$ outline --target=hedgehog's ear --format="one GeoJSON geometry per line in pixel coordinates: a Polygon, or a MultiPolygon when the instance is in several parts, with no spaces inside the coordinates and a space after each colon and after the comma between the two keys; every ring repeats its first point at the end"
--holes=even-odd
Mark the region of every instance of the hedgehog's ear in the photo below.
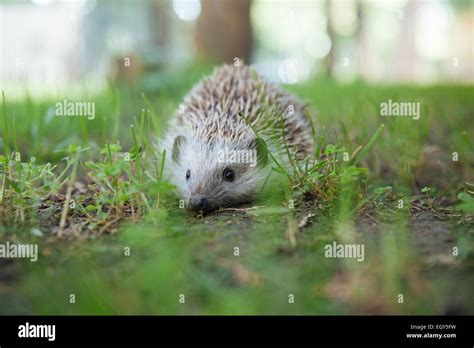
{"type": "Polygon", "coordinates": [[[184,136],[180,135],[174,139],[172,150],[172,160],[175,162],[179,162],[180,155],[180,151],[183,144],[185,143],[186,139],[184,136]]]}
{"type": "Polygon", "coordinates": [[[255,148],[257,152],[257,162],[258,166],[264,167],[268,162],[268,151],[266,143],[263,139],[259,138],[258,138],[254,140],[255,148]]]}

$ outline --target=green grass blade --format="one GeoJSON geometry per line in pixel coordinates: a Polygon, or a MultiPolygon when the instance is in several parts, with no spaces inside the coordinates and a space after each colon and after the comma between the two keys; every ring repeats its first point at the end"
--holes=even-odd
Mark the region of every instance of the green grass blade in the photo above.
{"type": "Polygon", "coordinates": [[[353,165],[357,164],[370,149],[373,145],[379,136],[384,127],[384,124],[381,124],[375,133],[371,138],[369,141],[363,148],[352,162],[351,165],[353,165]]]}

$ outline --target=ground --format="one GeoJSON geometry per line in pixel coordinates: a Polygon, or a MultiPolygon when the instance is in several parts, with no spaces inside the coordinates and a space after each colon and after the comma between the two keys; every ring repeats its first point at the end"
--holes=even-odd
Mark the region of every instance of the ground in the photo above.
{"type": "Polygon", "coordinates": [[[374,86],[360,82],[342,85],[325,78],[318,78],[302,84],[285,87],[308,103],[318,142],[324,145],[337,144],[341,154],[346,151],[354,156],[367,151],[354,166],[352,175],[340,160],[327,173],[334,178],[319,187],[308,186],[308,180],[289,179],[275,172],[253,204],[200,217],[181,208],[172,189],[161,176],[162,164],[153,154],[150,140],[166,133],[166,123],[184,95],[203,73],[200,69],[191,69],[155,86],[111,84],[105,93],[89,95],[82,91],[41,101],[32,98],[10,99],[7,89],[1,123],[0,142],[2,190],[0,202],[0,242],[39,243],[39,262],[22,259],[0,259],[0,314],[11,314],[414,314],[474,313],[472,286],[474,281],[473,150],[474,87],[468,86],[374,86]],[[54,117],[51,113],[55,102],[64,98],[90,100],[96,103],[96,119],[54,117]],[[421,102],[421,119],[380,116],[380,103],[390,100],[421,102]],[[325,258],[325,245],[335,242],[365,244],[365,260],[325,258]]]}

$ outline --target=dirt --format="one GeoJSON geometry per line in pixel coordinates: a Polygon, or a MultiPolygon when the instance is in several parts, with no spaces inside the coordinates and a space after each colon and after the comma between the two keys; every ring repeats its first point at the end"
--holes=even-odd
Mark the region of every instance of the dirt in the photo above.
{"type": "Polygon", "coordinates": [[[444,220],[440,220],[439,216],[435,215],[434,213],[427,210],[421,210],[423,211],[418,211],[410,216],[410,225],[412,232],[415,246],[420,253],[424,255],[428,255],[443,254],[451,250],[453,245],[454,245],[455,239],[452,233],[452,222],[444,220]]]}

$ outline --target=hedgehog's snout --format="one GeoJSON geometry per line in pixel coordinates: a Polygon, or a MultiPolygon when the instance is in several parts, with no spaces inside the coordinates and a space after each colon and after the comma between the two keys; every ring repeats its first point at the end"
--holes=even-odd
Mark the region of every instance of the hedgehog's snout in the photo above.
{"type": "Polygon", "coordinates": [[[201,210],[203,213],[207,213],[213,210],[214,210],[213,206],[209,200],[209,199],[204,196],[205,195],[198,194],[196,194],[191,197],[190,202],[190,206],[192,210],[200,212],[201,210]]]}

